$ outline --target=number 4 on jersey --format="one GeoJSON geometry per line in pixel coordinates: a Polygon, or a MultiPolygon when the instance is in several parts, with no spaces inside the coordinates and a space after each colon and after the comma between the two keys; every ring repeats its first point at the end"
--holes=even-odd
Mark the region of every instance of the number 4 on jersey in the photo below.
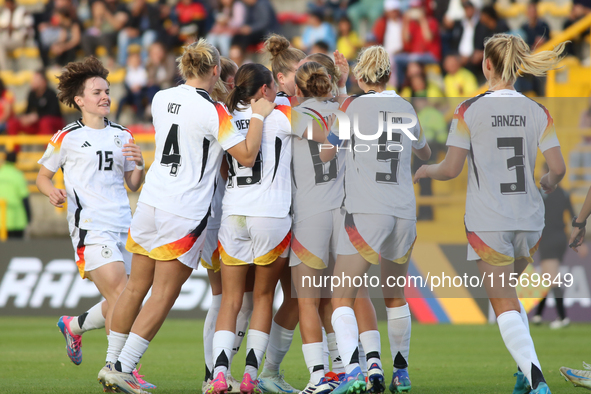
{"type": "Polygon", "coordinates": [[[180,149],[178,138],[178,124],[173,124],[170,129],[165,142],[161,161],[161,165],[171,167],[169,176],[177,176],[178,172],[178,168],[181,164],[181,160],[180,149]]]}

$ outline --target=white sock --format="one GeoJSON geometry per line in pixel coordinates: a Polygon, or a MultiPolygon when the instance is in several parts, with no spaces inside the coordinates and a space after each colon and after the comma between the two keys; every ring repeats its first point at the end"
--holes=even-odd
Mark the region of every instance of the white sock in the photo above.
{"type": "Polygon", "coordinates": [[[520,313],[522,320],[528,331],[529,333],[529,322],[527,313],[525,309],[525,308],[521,302],[522,301],[519,301],[520,307],[520,313]]]}
{"type": "Polygon", "coordinates": [[[236,330],[236,335],[229,360],[228,368],[231,372],[231,366],[233,358],[238,351],[245,336],[249,323],[250,318],[252,314],[253,308],[253,292],[246,292],[243,296],[243,300],[241,308],[237,317],[236,330]]]}
{"type": "Polygon", "coordinates": [[[105,318],[102,313],[102,303],[105,301],[101,301],[95,305],[86,312],[79,316],[74,318],[70,324],[70,329],[74,335],[82,335],[84,332],[105,327],[105,318]],[[83,322],[81,327],[80,324],[81,320],[83,322]]]}
{"type": "Polygon", "coordinates": [[[330,355],[332,362],[332,372],[339,374],[340,373],[344,373],[345,371],[341,357],[338,350],[337,344],[336,337],[335,333],[328,333],[327,336],[328,347],[330,355]]]}
{"type": "Polygon", "coordinates": [[[263,357],[270,341],[270,337],[269,334],[256,330],[249,329],[247,337],[247,346],[246,350],[247,354],[246,361],[245,373],[250,374],[252,380],[257,380],[258,369],[262,362],[263,357]]]}
{"type": "MultiPolygon", "coordinates": [[[[211,305],[207,313],[203,330],[203,342],[205,363],[207,369],[206,374],[212,375],[213,367],[213,337],[215,333],[215,327],[221,304],[222,294],[214,295],[212,297],[211,305]]],[[[211,379],[211,376],[207,377],[211,379]]]]}
{"type": "Polygon", "coordinates": [[[324,368],[323,342],[318,342],[317,343],[303,344],[302,349],[306,365],[310,373],[310,378],[309,382],[313,384],[318,384],[321,378],[323,378],[325,373],[324,368]]]}
{"type": "Polygon", "coordinates": [[[281,362],[289,350],[294,334],[294,330],[289,330],[281,326],[274,321],[273,320],[270,334],[268,347],[265,362],[264,369],[269,372],[279,372],[281,362]]]}
{"type": "Polygon", "coordinates": [[[497,317],[498,324],[504,343],[516,362],[518,366],[527,378],[534,390],[535,388],[532,381],[532,368],[537,368],[541,372],[541,367],[535,351],[534,343],[527,328],[524,324],[520,312],[514,311],[507,311],[497,317]]]}
{"type": "Polygon", "coordinates": [[[150,341],[147,340],[134,333],[130,333],[128,338],[123,349],[122,350],[118,360],[121,365],[121,372],[127,373],[131,373],[135,369],[137,364],[141,358],[148,348],[150,341]]]}
{"type": "Polygon", "coordinates": [[[362,344],[364,350],[366,354],[367,365],[377,364],[380,369],[382,369],[382,365],[380,357],[381,355],[381,344],[380,335],[379,331],[375,330],[370,330],[360,334],[360,340],[362,344]]]}
{"type": "Polygon", "coordinates": [[[235,339],[235,333],[231,331],[225,331],[221,330],[214,333],[212,346],[213,348],[213,378],[214,380],[221,371],[225,376],[228,375],[229,367],[229,357],[232,351],[232,346],[235,339]]]}
{"type": "Polygon", "coordinates": [[[359,339],[358,344],[358,352],[359,364],[363,374],[367,376],[367,361],[365,351],[361,342],[359,339]]]}
{"type": "Polygon", "coordinates": [[[351,373],[359,364],[359,360],[352,357],[356,356],[359,359],[358,338],[358,328],[355,314],[352,308],[348,307],[339,307],[334,310],[331,318],[331,322],[334,329],[339,353],[342,357],[342,361],[345,366],[346,373],[351,373]]]}
{"type": "Polygon", "coordinates": [[[115,332],[111,330],[110,334],[107,336],[108,342],[108,346],[107,353],[106,362],[116,363],[129,335],[115,332]]]}
{"type": "Polygon", "coordinates": [[[389,336],[390,348],[394,364],[394,373],[399,369],[403,369],[408,367],[408,361],[410,345],[411,331],[411,316],[408,304],[403,305],[405,306],[390,308],[386,308],[387,312],[388,336],[389,336]]]}
{"type": "Polygon", "coordinates": [[[331,371],[330,370],[330,353],[328,349],[328,342],[326,332],[323,326],[322,329],[322,335],[323,355],[323,363],[325,372],[331,371]]]}

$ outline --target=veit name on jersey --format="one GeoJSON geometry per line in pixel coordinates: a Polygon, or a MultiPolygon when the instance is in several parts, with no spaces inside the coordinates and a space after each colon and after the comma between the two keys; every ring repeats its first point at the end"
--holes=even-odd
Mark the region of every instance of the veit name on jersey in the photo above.
{"type": "Polygon", "coordinates": [[[172,114],[178,114],[179,110],[182,104],[170,103],[168,105],[168,112],[172,114]]]}
{"type": "Polygon", "coordinates": [[[236,125],[236,126],[239,131],[244,130],[249,128],[249,125],[250,119],[240,119],[235,121],[236,125]]]}
{"type": "Polygon", "coordinates": [[[526,127],[526,116],[518,115],[492,115],[492,127],[526,127]]]}

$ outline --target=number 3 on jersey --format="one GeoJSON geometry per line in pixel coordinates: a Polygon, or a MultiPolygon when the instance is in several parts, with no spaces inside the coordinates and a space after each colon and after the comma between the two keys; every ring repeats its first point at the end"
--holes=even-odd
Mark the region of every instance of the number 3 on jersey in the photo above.
{"type": "Polygon", "coordinates": [[[515,155],[507,160],[507,170],[515,170],[516,178],[517,178],[516,182],[508,183],[500,183],[500,189],[502,194],[509,194],[526,193],[525,172],[525,157],[523,145],[525,140],[521,137],[506,137],[497,139],[497,145],[498,149],[513,149],[515,154],[515,155]]]}
{"type": "Polygon", "coordinates": [[[173,124],[170,129],[165,142],[161,161],[161,165],[171,167],[169,175],[176,177],[178,173],[181,162],[180,147],[178,137],[179,128],[177,124],[173,124]]]}

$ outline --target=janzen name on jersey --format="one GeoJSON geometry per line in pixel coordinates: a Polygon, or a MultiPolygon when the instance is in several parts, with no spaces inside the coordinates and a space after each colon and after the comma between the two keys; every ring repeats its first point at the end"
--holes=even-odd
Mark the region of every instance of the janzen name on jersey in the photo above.
{"type": "Polygon", "coordinates": [[[526,127],[526,116],[518,115],[491,115],[492,121],[492,127],[526,127]]]}

